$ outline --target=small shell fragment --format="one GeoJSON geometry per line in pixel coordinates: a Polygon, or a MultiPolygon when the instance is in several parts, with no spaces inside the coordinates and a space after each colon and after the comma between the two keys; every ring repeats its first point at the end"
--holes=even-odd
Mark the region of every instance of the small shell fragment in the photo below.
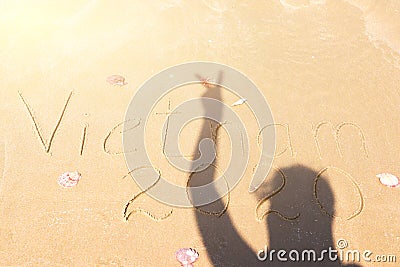
{"type": "Polygon", "coordinates": [[[122,86],[127,84],[124,77],[120,75],[112,75],[108,77],[107,77],[106,81],[112,85],[117,86],[122,86]]]}
{"type": "Polygon", "coordinates": [[[66,172],[59,176],[58,179],[58,183],[60,186],[67,187],[75,187],[81,178],[81,174],[79,172],[75,171],[76,172],[66,172]]]}
{"type": "Polygon", "coordinates": [[[248,99],[243,98],[241,99],[240,99],[232,104],[231,106],[236,106],[244,104],[247,100],[248,99]]]}
{"type": "Polygon", "coordinates": [[[190,248],[182,248],[175,252],[176,259],[181,263],[181,266],[186,267],[191,267],[195,266],[192,264],[197,260],[199,256],[198,252],[194,249],[190,248]]]}
{"type": "Polygon", "coordinates": [[[398,177],[395,176],[389,173],[382,173],[375,176],[378,177],[381,183],[386,186],[394,188],[396,187],[400,187],[399,181],[398,177]]]}

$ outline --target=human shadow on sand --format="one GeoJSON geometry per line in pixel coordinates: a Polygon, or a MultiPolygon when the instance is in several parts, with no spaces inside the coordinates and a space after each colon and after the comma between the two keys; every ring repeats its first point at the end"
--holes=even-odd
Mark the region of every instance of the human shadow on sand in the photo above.
{"type": "MultiPolygon", "coordinates": [[[[336,252],[329,259],[329,253],[324,253],[324,259],[319,261],[322,251],[336,248],[332,235],[332,218],[322,211],[314,195],[314,181],[317,176],[317,172],[308,167],[300,165],[296,165],[283,168],[279,170],[273,169],[262,185],[253,195],[259,200],[269,198],[260,206],[259,217],[264,212],[270,210],[260,223],[264,223],[267,229],[267,235],[264,240],[268,250],[267,258],[263,261],[258,258],[257,253],[240,235],[240,224],[236,228],[232,222],[231,215],[229,209],[220,216],[216,216],[219,212],[223,212],[228,200],[226,196],[210,204],[194,209],[197,225],[210,260],[214,266],[360,266],[358,265],[346,265],[338,259],[334,260],[336,252]],[[269,259],[273,250],[277,251],[282,249],[288,253],[282,258],[287,258],[287,262],[278,260],[276,253],[272,255],[272,260],[269,259]],[[306,260],[302,262],[302,252],[306,251],[316,251],[316,261],[313,261],[313,254],[308,261],[308,253],[304,256],[306,260]],[[299,260],[296,260],[296,254],[292,253],[294,261],[289,259],[290,250],[296,250],[299,254],[299,260]],[[276,189],[282,186],[284,178],[286,183],[280,192],[271,196],[276,189]],[[291,220],[298,214],[298,218],[291,220]]],[[[319,201],[323,204],[326,211],[334,211],[335,200],[330,186],[326,177],[319,177],[318,182],[319,201]]],[[[220,175],[214,167],[210,166],[202,172],[193,173],[188,183],[188,192],[190,195],[190,188],[209,183],[220,175]]],[[[210,121],[204,121],[199,137],[195,143],[196,150],[202,138],[210,138],[210,121]]],[[[221,88],[211,87],[202,97],[221,99],[221,88]]],[[[218,167],[218,148],[217,157],[213,164],[218,167]]],[[[256,220],[255,216],[248,218],[248,221],[256,220]]],[[[216,129],[217,122],[213,122],[212,128],[216,129]]],[[[211,111],[204,110],[205,117],[211,111]]],[[[195,195],[191,196],[195,202],[195,195]]],[[[212,110],[214,117],[216,111],[212,110]]],[[[248,207],[253,210],[256,207],[248,207]]],[[[260,253],[260,259],[264,255],[260,253]]]]}

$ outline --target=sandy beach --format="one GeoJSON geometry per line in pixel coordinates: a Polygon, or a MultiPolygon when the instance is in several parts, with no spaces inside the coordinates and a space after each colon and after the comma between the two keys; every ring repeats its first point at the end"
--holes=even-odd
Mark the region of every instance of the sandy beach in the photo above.
{"type": "Polygon", "coordinates": [[[194,1],[169,0],[163,1],[75,1],[0,1],[0,10],[0,262],[0,266],[179,266],[174,253],[181,248],[194,248],[200,255],[194,266],[395,266],[400,263],[400,188],[384,186],[375,175],[387,173],[400,177],[399,155],[400,129],[400,2],[393,0],[352,0],[194,1]],[[227,104],[241,119],[248,135],[249,160],[239,183],[224,198],[204,207],[180,208],[162,203],[147,195],[129,173],[124,154],[136,152],[124,149],[122,141],[125,127],[136,127],[134,120],[126,122],[126,113],[134,96],[145,82],[158,73],[172,66],[195,61],[220,63],[235,69],[247,76],[263,94],[273,115],[276,138],[276,149],[271,170],[260,187],[251,194],[248,189],[260,157],[260,128],[252,113],[251,100],[232,107],[241,97],[222,87],[208,85],[205,81],[179,87],[155,103],[146,123],[145,147],[151,163],[169,182],[182,186],[203,184],[226,170],[233,153],[239,153],[230,142],[230,132],[205,119],[192,120],[180,133],[179,147],[185,158],[191,160],[199,157],[198,145],[202,138],[214,139],[217,156],[214,166],[193,176],[171,165],[165,153],[165,144],[163,126],[168,117],[180,104],[193,98],[206,97],[217,99],[227,104]],[[280,261],[275,254],[263,261],[257,258],[258,252],[266,247],[270,250],[300,251],[334,249],[343,257],[333,261],[326,256],[322,261],[280,261]],[[68,189],[58,185],[57,178],[64,173],[76,171],[82,176],[78,182],[68,189]],[[121,75],[127,84],[113,85],[106,81],[110,75],[121,75]],[[352,251],[360,251],[360,260],[345,259],[352,251]],[[124,219],[124,208],[131,215],[124,219]],[[368,259],[362,256],[369,250],[368,259]]]}

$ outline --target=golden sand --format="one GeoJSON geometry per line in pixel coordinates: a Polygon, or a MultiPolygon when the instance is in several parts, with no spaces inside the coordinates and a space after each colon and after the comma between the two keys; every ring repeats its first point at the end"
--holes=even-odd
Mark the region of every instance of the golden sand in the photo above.
{"type": "MultiPolygon", "coordinates": [[[[399,189],[383,186],[375,175],[382,173],[400,174],[398,159],[400,99],[400,2],[395,0],[334,0],[212,1],[93,1],[0,1],[0,175],[0,266],[179,266],[174,254],[179,248],[193,247],[200,255],[194,266],[252,266],[257,262],[256,253],[266,245],[272,249],[325,249],[348,243],[345,250],[373,251],[373,255],[395,255],[400,262],[399,189]],[[244,177],[236,188],[220,201],[209,206],[195,209],[180,209],[160,203],[143,193],[128,174],[121,143],[125,112],[134,94],[145,81],[167,67],[196,60],[216,62],[234,67],[249,77],[263,93],[271,108],[276,125],[277,149],[272,170],[262,186],[252,195],[247,190],[260,153],[257,125],[246,102],[233,108],[245,123],[249,137],[250,159],[244,177]],[[77,170],[83,176],[74,188],[63,188],[57,184],[57,177],[64,172],[77,170]],[[120,87],[106,83],[107,76],[119,74],[129,83],[120,87]],[[124,210],[126,204],[131,215],[125,221],[124,210]]],[[[170,93],[157,103],[147,125],[146,145],[152,162],[171,182],[184,186],[190,177],[169,165],[162,152],[162,126],[169,112],[188,99],[201,96],[211,89],[203,83],[185,86],[170,93]]],[[[214,124],[205,130],[203,121],[194,121],[181,132],[180,149],[189,158],[197,157],[195,139],[216,134],[219,170],[226,168],[231,153],[228,135],[224,130],[216,132],[214,124]]],[[[224,102],[230,105],[240,99],[226,90],[216,89],[224,102]]],[[[361,259],[358,266],[395,266],[395,263],[367,262],[361,259]]],[[[267,266],[280,266],[277,260],[267,266]]],[[[303,262],[292,266],[308,266],[303,262]]],[[[193,184],[202,177],[193,177],[193,184]]]]}

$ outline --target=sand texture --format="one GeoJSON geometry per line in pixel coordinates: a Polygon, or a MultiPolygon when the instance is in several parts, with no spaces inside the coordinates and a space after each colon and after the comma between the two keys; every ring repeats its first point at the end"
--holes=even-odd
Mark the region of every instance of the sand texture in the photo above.
{"type": "MultiPolygon", "coordinates": [[[[400,131],[400,2],[395,0],[353,0],[189,1],[177,0],[127,1],[0,1],[0,266],[179,266],[174,254],[179,248],[192,247],[200,254],[195,266],[350,266],[398,266],[400,261],[400,189],[383,186],[375,175],[387,172],[400,177],[399,155],[400,131]],[[260,154],[259,129],[247,102],[231,107],[245,124],[249,140],[250,158],[242,180],[229,194],[213,204],[199,208],[178,208],[163,204],[146,195],[128,173],[122,145],[122,134],[127,107],[140,86],[154,75],[168,67],[192,61],[212,61],[231,66],[248,76],[264,95],[272,111],[276,132],[276,152],[271,171],[259,189],[251,194],[247,191],[260,154]],[[336,261],[312,262],[260,262],[255,254],[266,246],[270,249],[296,250],[339,248],[345,240],[348,246],[342,250],[372,251],[371,260],[380,255],[395,255],[397,263],[336,261]],[[76,186],[65,188],[56,183],[61,173],[78,171],[82,176],[76,186]],[[109,80],[110,75],[121,75],[126,80],[109,80]],[[124,219],[124,207],[129,217],[124,219]]],[[[146,149],[153,165],[170,181],[181,186],[201,184],[226,169],[232,152],[228,133],[206,120],[195,120],[182,130],[179,143],[182,152],[189,160],[198,157],[198,140],[206,136],[216,141],[217,159],[214,167],[192,176],[171,166],[163,153],[163,125],[169,113],[184,101],[196,97],[212,97],[230,105],[241,99],[226,89],[208,86],[204,81],[178,88],[165,96],[154,106],[146,126],[146,149]]]]}

